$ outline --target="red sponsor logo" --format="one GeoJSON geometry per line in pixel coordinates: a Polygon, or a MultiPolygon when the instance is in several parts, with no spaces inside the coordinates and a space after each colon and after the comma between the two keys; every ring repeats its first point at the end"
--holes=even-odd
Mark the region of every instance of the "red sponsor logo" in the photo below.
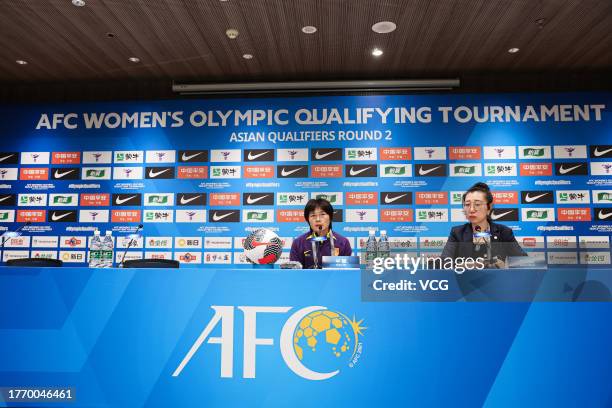
{"type": "Polygon", "coordinates": [[[380,160],[391,160],[395,161],[408,160],[412,159],[411,153],[411,149],[406,147],[393,147],[389,148],[380,148],[380,160]]]}
{"type": "Polygon", "coordinates": [[[113,210],[112,213],[111,222],[116,223],[120,223],[141,222],[141,210],[113,210]]]}
{"type": "Polygon", "coordinates": [[[149,257],[152,259],[167,259],[166,256],[166,254],[162,253],[148,253],[148,257],[149,257]]]}
{"type": "Polygon", "coordinates": [[[109,206],[110,202],[110,194],[104,193],[82,193],[80,196],[80,206],[109,206]]]}
{"type": "Polygon", "coordinates": [[[46,210],[17,210],[17,223],[30,222],[45,222],[46,218],[46,210]]]}
{"type": "Polygon", "coordinates": [[[244,178],[274,178],[274,166],[244,166],[244,178]]]}
{"type": "Polygon", "coordinates": [[[518,204],[518,192],[514,191],[493,191],[492,193],[494,200],[494,204],[518,204]]]}
{"type": "Polygon", "coordinates": [[[188,252],[184,254],[179,256],[179,259],[184,262],[188,263],[197,261],[197,254],[191,254],[188,252]]]}
{"type": "Polygon", "coordinates": [[[591,221],[591,208],[557,208],[557,217],[558,221],[591,221]]]}
{"type": "Polygon", "coordinates": [[[79,164],[81,161],[81,152],[52,152],[52,164],[79,164]]]}
{"type": "Polygon", "coordinates": [[[449,147],[449,156],[450,160],[468,160],[481,159],[481,147],[473,146],[462,146],[458,147],[449,147]]]}
{"type": "Polygon", "coordinates": [[[342,165],[313,165],[311,171],[311,177],[316,178],[338,178],[342,177],[342,165]]]}
{"type": "Polygon", "coordinates": [[[76,238],[76,237],[72,237],[68,239],[67,238],[64,242],[64,245],[71,247],[75,247],[81,244],[82,241],[76,238]]]}
{"type": "Polygon", "coordinates": [[[425,205],[448,204],[448,192],[416,192],[416,205],[425,205]]]}
{"type": "Polygon", "coordinates": [[[277,222],[304,222],[304,215],[302,210],[277,210],[277,222]]]}
{"type": "Polygon", "coordinates": [[[49,172],[49,168],[20,168],[20,180],[48,180],[49,172]]]}
{"type": "Polygon", "coordinates": [[[521,163],[520,168],[520,176],[552,176],[552,163],[521,163]]]}
{"type": "Polygon", "coordinates": [[[240,206],[240,197],[239,193],[210,193],[209,200],[210,198],[210,206],[240,206]]]}
{"type": "Polygon", "coordinates": [[[528,247],[535,247],[537,246],[537,242],[535,238],[531,237],[525,237],[527,238],[523,238],[522,241],[523,246],[528,247]]]}
{"type": "Polygon", "coordinates": [[[347,192],[346,195],[346,201],[347,205],[378,205],[378,194],[375,192],[347,192]]]}
{"type": "Polygon", "coordinates": [[[388,210],[381,210],[381,222],[413,222],[413,209],[390,209],[388,210]]]}
{"type": "Polygon", "coordinates": [[[178,179],[208,179],[208,166],[178,166],[178,179]]]}

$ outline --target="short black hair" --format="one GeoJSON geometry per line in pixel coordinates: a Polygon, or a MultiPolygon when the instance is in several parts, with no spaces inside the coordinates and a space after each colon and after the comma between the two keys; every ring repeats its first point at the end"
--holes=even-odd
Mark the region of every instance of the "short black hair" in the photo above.
{"type": "Polygon", "coordinates": [[[312,199],[307,202],[304,209],[304,217],[306,221],[309,225],[309,216],[311,212],[315,211],[316,208],[321,208],[330,218],[330,231],[332,228],[333,212],[334,212],[333,208],[331,204],[328,200],[321,198],[316,199],[312,199]]]}
{"type": "Polygon", "coordinates": [[[493,196],[489,187],[486,183],[478,182],[472,186],[463,194],[462,199],[462,203],[464,203],[467,194],[473,192],[480,192],[484,193],[486,197],[487,205],[488,210],[492,210],[493,196]]]}

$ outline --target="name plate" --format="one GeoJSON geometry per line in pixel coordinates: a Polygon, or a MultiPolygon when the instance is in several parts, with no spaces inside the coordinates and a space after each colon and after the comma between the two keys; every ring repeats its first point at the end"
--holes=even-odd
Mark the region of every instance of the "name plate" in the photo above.
{"type": "Polygon", "coordinates": [[[322,256],[322,269],[360,269],[360,260],[358,256],[322,256]]]}

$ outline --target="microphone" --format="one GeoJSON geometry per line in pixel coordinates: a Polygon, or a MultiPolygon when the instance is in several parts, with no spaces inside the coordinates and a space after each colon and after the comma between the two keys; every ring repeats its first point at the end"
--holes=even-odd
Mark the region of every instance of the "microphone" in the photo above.
{"type": "Polygon", "coordinates": [[[11,238],[19,235],[18,233],[25,227],[31,225],[31,221],[27,221],[27,222],[16,229],[17,230],[11,231],[5,231],[2,235],[2,242],[0,246],[3,249],[6,241],[11,238]]]}
{"type": "Polygon", "coordinates": [[[124,263],[125,257],[129,249],[136,240],[137,240],[139,231],[143,228],[143,224],[139,224],[135,233],[131,234],[130,236],[130,240],[122,256],[121,263],[120,261],[119,267],[122,268],[124,263]],[[136,239],[134,239],[134,236],[136,236],[136,239]]]}

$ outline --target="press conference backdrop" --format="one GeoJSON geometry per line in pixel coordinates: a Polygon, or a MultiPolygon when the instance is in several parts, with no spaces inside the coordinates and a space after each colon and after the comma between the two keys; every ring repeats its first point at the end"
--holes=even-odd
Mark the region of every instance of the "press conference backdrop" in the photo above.
{"type": "Polygon", "coordinates": [[[440,253],[451,226],[464,222],[460,195],[476,181],[486,181],[494,191],[495,205],[492,219],[512,227],[520,243],[533,254],[546,257],[550,264],[609,264],[612,211],[612,124],[609,93],[581,93],[573,94],[506,94],[399,96],[359,96],[161,101],[149,102],[4,106],[0,111],[0,228],[11,230],[28,221],[23,236],[7,240],[1,258],[52,257],[77,267],[87,261],[87,242],[95,229],[114,231],[119,249],[127,245],[126,236],[142,222],[145,233],[126,258],[173,258],[186,265],[243,263],[241,241],[250,230],[262,227],[273,229],[285,240],[285,259],[293,238],[307,230],[302,210],[309,198],[325,197],[334,205],[333,229],[350,238],[353,248],[358,247],[370,229],[386,229],[393,242],[416,253],[440,253]]]}

